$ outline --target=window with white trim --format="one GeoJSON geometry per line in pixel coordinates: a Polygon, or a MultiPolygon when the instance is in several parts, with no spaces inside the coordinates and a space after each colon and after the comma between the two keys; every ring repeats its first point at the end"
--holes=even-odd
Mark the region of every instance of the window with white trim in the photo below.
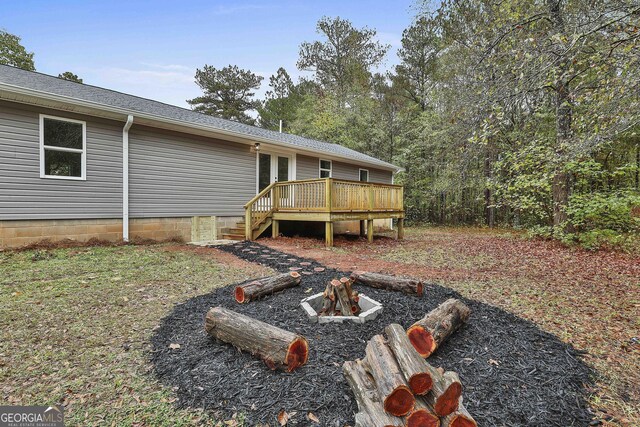
{"type": "Polygon", "coordinates": [[[332,161],[330,160],[324,160],[320,159],[319,164],[319,177],[322,178],[328,178],[332,177],[332,161]]]}
{"type": "Polygon", "coordinates": [[[370,181],[369,180],[369,170],[365,169],[359,169],[359,181],[366,182],[370,181]]]}
{"type": "Polygon", "coordinates": [[[40,115],[40,178],[69,179],[84,180],[86,176],[86,122],[52,116],[40,115]]]}

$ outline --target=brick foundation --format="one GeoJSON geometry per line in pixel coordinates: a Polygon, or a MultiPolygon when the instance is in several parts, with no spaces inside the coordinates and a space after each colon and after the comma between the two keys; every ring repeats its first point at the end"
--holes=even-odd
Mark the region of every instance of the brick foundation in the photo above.
{"type": "Polygon", "coordinates": [[[176,238],[187,242],[191,241],[192,229],[192,217],[186,217],[184,218],[136,218],[130,219],[129,226],[129,235],[131,240],[140,239],[150,239],[159,241],[176,238]]]}
{"type": "Polygon", "coordinates": [[[57,241],[68,239],[85,242],[93,238],[114,242],[122,241],[122,219],[91,219],[89,220],[31,220],[9,221],[0,221],[0,248],[14,248],[45,240],[57,241]]]}

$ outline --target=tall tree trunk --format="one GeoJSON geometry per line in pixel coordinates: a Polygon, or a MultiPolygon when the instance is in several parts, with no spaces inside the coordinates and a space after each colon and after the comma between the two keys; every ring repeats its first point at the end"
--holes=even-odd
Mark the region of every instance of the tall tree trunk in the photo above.
{"type": "MultiPolygon", "coordinates": [[[[561,45],[557,62],[557,72],[558,78],[555,83],[556,119],[556,164],[552,181],[553,217],[554,228],[561,228],[566,232],[568,226],[567,221],[568,217],[566,211],[570,193],[570,182],[569,175],[565,169],[565,163],[566,149],[572,138],[572,112],[570,88],[568,87],[566,74],[569,66],[568,58],[562,55],[565,48],[561,45]]],[[[562,9],[563,0],[547,0],[550,18],[553,23],[556,34],[564,34],[565,30],[562,9]]]]}
{"type": "Polygon", "coordinates": [[[636,146],[636,190],[640,191],[640,141],[636,146]]]}
{"type": "MultiPolygon", "coordinates": [[[[495,225],[495,208],[493,205],[493,196],[492,192],[487,182],[484,191],[485,213],[485,222],[488,227],[493,228],[495,225]]],[[[487,181],[491,179],[492,175],[491,160],[491,151],[488,150],[484,162],[484,174],[487,181]]]]}

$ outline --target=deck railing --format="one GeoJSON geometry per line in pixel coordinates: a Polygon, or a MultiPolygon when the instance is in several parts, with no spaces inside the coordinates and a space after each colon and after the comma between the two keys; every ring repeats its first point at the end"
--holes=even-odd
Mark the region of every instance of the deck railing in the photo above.
{"type": "Polygon", "coordinates": [[[399,185],[364,182],[326,178],[272,183],[245,205],[246,215],[246,225],[247,237],[274,212],[325,212],[333,213],[362,212],[394,212],[403,211],[403,187],[399,185]]]}

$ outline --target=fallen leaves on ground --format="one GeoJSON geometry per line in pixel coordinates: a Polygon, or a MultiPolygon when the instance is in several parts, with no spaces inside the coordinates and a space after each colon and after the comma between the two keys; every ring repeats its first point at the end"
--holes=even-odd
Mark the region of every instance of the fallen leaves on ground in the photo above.
{"type": "MultiPolygon", "coordinates": [[[[501,307],[531,321],[577,348],[587,352],[586,360],[599,374],[598,389],[593,391],[592,406],[598,411],[604,426],[636,427],[640,422],[640,340],[640,257],[622,253],[602,251],[595,252],[564,246],[554,241],[528,240],[517,232],[471,228],[409,228],[403,241],[378,236],[372,244],[361,238],[337,236],[334,240],[335,247],[327,249],[320,240],[308,238],[264,239],[260,242],[276,249],[314,259],[328,266],[348,271],[363,270],[414,277],[451,287],[467,297],[501,307]]],[[[495,366],[500,361],[488,361],[495,366]]]]}

